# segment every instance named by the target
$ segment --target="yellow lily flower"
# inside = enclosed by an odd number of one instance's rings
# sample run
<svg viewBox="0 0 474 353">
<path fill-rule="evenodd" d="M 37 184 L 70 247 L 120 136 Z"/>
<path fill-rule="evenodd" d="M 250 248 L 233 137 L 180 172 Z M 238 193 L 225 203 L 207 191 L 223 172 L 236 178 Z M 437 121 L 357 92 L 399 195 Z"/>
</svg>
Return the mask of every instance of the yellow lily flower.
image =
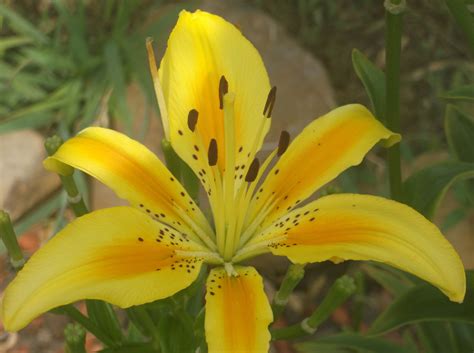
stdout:
<svg viewBox="0 0 474 353">
<path fill-rule="evenodd" d="M 272 321 L 272 312 L 263 289 L 262 279 L 254 268 L 237 264 L 254 256 L 268 252 L 287 257 L 295 263 L 353 260 L 371 260 L 385 263 L 413 274 L 433 284 L 454 301 L 462 302 L 465 292 L 465 276 L 460 258 L 435 225 L 406 205 L 376 196 L 349 194 L 328 195 L 298 208 L 300 203 L 349 167 L 360 163 L 366 153 L 381 139 L 390 146 L 401 138 L 388 130 L 364 107 L 356 104 L 340 107 L 313 121 L 290 143 L 288 134 L 283 132 L 278 146 L 261 165 L 256 157 L 269 128 L 277 90 L 271 86 L 263 63 L 256 49 L 234 26 L 217 16 L 200 11 L 193 13 L 183 11 L 171 35 L 159 70 L 157 70 L 150 42 L 148 47 L 154 81 L 167 135 L 177 153 L 199 177 L 208 195 L 212 218 L 211 222 L 159 159 L 143 145 L 115 131 L 95 127 L 87 128 L 61 146 L 58 152 L 44 162 L 47 169 L 62 173 L 73 167 L 92 175 L 130 202 L 131 207 L 117 207 L 96 211 L 75 220 L 36 252 L 5 291 L 1 311 L 6 330 L 15 331 L 27 325 L 35 317 L 55 307 L 84 299 L 101 299 L 123 308 L 146 303 L 170 296 L 190 285 L 196 278 L 203 263 L 216 265 L 210 272 L 207 282 L 205 329 L 210 352 L 268 352 L 270 336 L 268 326 Z"/>
</svg>

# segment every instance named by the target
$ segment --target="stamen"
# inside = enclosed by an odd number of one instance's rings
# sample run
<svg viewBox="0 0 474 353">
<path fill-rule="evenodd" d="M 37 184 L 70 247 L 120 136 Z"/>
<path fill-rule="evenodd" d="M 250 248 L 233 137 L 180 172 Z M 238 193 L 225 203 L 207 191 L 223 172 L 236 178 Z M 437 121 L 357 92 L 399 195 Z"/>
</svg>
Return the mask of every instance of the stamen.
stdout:
<svg viewBox="0 0 474 353">
<path fill-rule="evenodd" d="M 277 236 L 273 237 L 250 244 L 248 244 L 237 251 L 232 260 L 233 263 L 237 263 L 249 258 L 265 253 L 270 251 L 269 246 L 274 243 L 278 243 L 279 242 L 287 239 L 287 235 Z"/>
<path fill-rule="evenodd" d="M 216 139 L 212 138 L 210 142 L 208 152 L 208 160 L 209 166 L 214 166 L 217 164 L 218 156 L 217 143 Z"/>
<path fill-rule="evenodd" d="M 274 87 L 272 87 L 267 97 L 263 112 L 263 115 L 269 118 L 271 117 L 273 108 L 275 103 L 276 97 L 276 91 L 277 89 L 275 85 Z"/>
<path fill-rule="evenodd" d="M 249 168 L 246 176 L 245 179 L 246 182 L 253 182 L 256 178 L 257 177 L 260 165 L 258 158 L 255 158 L 252 162 Z"/>
<path fill-rule="evenodd" d="M 238 273 L 235 270 L 232 264 L 233 263 L 225 262 L 224 264 L 224 268 L 228 276 L 238 277 Z"/>
<path fill-rule="evenodd" d="M 182 257 L 199 258 L 206 260 L 206 262 L 214 264 L 223 264 L 224 262 L 222 258 L 218 253 L 212 252 L 198 251 L 178 250 L 174 250 L 174 251 L 177 255 Z"/>
<path fill-rule="evenodd" d="M 278 146 L 278 150 L 277 154 L 279 158 L 287 149 L 289 145 L 290 139 L 290 135 L 287 131 L 283 130 L 281 133 Z"/>
<path fill-rule="evenodd" d="M 193 133 L 195 130 L 195 129 L 198 119 L 198 111 L 194 109 L 193 109 L 189 111 L 188 116 L 188 127 Z"/>
<path fill-rule="evenodd" d="M 228 83 L 224 76 L 221 76 L 219 84 L 219 108 L 222 109 L 223 109 L 224 105 L 224 101 L 223 100 L 224 96 L 228 91 Z"/>
</svg>

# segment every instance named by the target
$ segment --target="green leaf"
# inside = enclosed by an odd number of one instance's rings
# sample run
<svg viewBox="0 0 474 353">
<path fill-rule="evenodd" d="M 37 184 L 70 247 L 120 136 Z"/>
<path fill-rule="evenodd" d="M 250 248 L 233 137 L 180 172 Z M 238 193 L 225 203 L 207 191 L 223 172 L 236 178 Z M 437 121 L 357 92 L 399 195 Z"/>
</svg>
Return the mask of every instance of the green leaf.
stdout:
<svg viewBox="0 0 474 353">
<path fill-rule="evenodd" d="M 14 226 L 14 230 L 17 236 L 20 236 L 24 233 L 33 225 L 47 218 L 57 211 L 61 204 L 64 194 L 60 192 L 51 197 L 45 201 L 38 207 L 31 211 L 21 218 L 15 222 Z M 3 242 L 0 242 L 0 254 L 5 253 L 5 248 Z"/>
<path fill-rule="evenodd" d="M 474 271 L 467 271 L 467 290 L 465 298 L 462 304 L 452 302 L 438 289 L 426 283 L 418 285 L 396 299 L 375 321 L 369 330 L 369 335 L 379 335 L 393 330 L 401 326 L 418 322 L 447 320 L 465 322 L 474 324 Z"/>
<path fill-rule="evenodd" d="M 71 87 L 71 83 L 65 83 L 62 87 L 58 88 L 55 92 L 51 93 L 47 98 L 42 101 L 38 102 L 12 112 L 8 115 L 4 121 L 6 121 L 18 119 L 26 115 L 47 111 L 51 109 L 56 108 L 64 104 L 69 99 L 68 94 Z"/>
<path fill-rule="evenodd" d="M 376 263 L 363 264 L 361 268 L 365 272 L 374 280 L 378 283 L 391 294 L 397 297 L 408 291 L 414 285 L 403 272 L 394 269 L 382 264 Z"/>
<path fill-rule="evenodd" d="M 440 97 L 447 100 L 458 101 L 465 101 L 474 103 L 474 84 L 470 84 L 458 87 L 457 87 L 445 93 Z"/>
<path fill-rule="evenodd" d="M 87 43 L 86 22 L 85 20 L 84 5 L 83 1 L 79 1 L 75 2 L 76 6 L 75 11 L 69 10 L 64 1 L 54 0 L 53 4 L 60 15 L 59 21 L 65 25 L 68 31 L 69 36 L 68 38 L 68 42 L 71 55 L 76 59 L 76 64 L 82 66 L 86 64 L 89 58 L 89 49 Z"/>
<path fill-rule="evenodd" d="M 474 120 L 454 105 L 449 104 L 446 109 L 445 120 L 445 131 L 449 146 L 455 155 L 460 161 L 467 162 L 474 162 Z M 473 102 L 474 100 L 474 91 L 473 93 Z"/>
<path fill-rule="evenodd" d="M 4 16 L 8 21 L 9 26 L 16 32 L 23 35 L 27 36 L 31 38 L 40 44 L 44 44 L 48 42 L 48 38 L 32 24 L 17 13 L 5 5 L 0 4 L 0 16 Z"/>
<path fill-rule="evenodd" d="M 438 322 L 427 322 L 416 325 L 416 330 L 423 352 L 430 353 L 442 353 L 446 352 L 467 353 L 472 353 L 474 346 L 474 326 L 468 324 L 457 322 L 450 322 L 440 321 Z"/>
<path fill-rule="evenodd" d="M 109 348 L 98 351 L 98 353 L 156 353 L 156 350 L 151 343 L 129 343 L 117 348 Z"/>
<path fill-rule="evenodd" d="M 334 353 L 336 352 L 345 353 L 343 352 L 352 353 L 358 352 L 363 353 L 415 353 L 417 352 L 408 346 L 402 346 L 379 338 L 367 337 L 361 335 L 346 333 L 336 335 L 317 339 L 313 341 L 296 344 L 297 351 L 303 353 Z"/>
<path fill-rule="evenodd" d="M 462 180 L 474 177 L 474 163 L 456 162 L 443 162 L 426 168 L 413 174 L 403 183 L 404 197 L 404 203 L 408 204 L 430 219 L 432 218 L 440 202 L 449 188 L 456 182 Z"/>
<path fill-rule="evenodd" d="M 48 124 L 55 119 L 55 115 L 42 112 L 43 113 L 37 113 L 29 114 L 18 119 L 10 120 L 0 120 L 0 134 L 18 130 L 26 129 L 31 128 L 37 128 Z"/>
<path fill-rule="evenodd" d="M 3 55 L 5 50 L 25 44 L 31 43 L 32 39 L 28 37 L 24 36 L 10 36 L 12 37 L 7 37 L 0 40 L 0 55 Z"/>
<path fill-rule="evenodd" d="M 385 75 L 383 71 L 376 66 L 363 54 L 358 49 L 353 49 L 352 54 L 352 64 L 357 75 L 363 84 L 371 102 L 372 108 L 375 115 L 381 122 L 385 120 L 384 114 L 385 112 Z"/>
<path fill-rule="evenodd" d="M 77 70 L 77 65 L 69 58 L 67 54 L 63 53 L 62 52 L 44 48 L 24 48 L 21 52 L 28 60 L 37 65 L 40 66 L 40 70 L 57 71 L 63 71 L 69 76 Z"/>
<path fill-rule="evenodd" d="M 196 346 L 193 330 L 193 324 L 192 320 L 184 320 L 177 315 L 172 313 L 168 315 L 161 315 L 158 325 L 161 339 L 160 344 L 161 348 L 164 353 L 192 353 L 196 351 Z"/>
<path fill-rule="evenodd" d="M 445 2 L 456 21 L 459 26 L 461 27 L 465 34 L 472 53 L 474 56 L 474 22 L 473 15 L 471 14 L 463 0 L 445 0 Z"/>
<path fill-rule="evenodd" d="M 115 312 L 111 304 L 98 300 L 86 300 L 87 311 L 89 319 L 92 321 L 107 334 L 114 343 L 120 344 L 124 338 L 121 330 L 120 325 Z"/>
<path fill-rule="evenodd" d="M 111 108 L 113 115 L 123 122 L 125 125 L 125 131 L 130 135 L 132 131 L 132 117 L 129 110 L 126 97 L 127 95 L 127 83 L 120 51 L 117 43 L 113 41 L 109 41 L 105 46 L 104 51 L 104 57 L 106 64 L 106 68 L 109 82 L 112 84 L 113 88 L 112 94 L 109 101 L 109 107 Z"/>
</svg>

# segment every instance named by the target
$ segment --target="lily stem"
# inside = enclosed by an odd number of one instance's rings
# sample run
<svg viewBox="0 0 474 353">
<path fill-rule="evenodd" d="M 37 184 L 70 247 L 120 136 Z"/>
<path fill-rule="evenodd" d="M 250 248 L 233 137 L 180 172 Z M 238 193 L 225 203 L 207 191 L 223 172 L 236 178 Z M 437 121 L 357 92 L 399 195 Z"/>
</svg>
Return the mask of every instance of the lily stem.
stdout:
<svg viewBox="0 0 474 353">
<path fill-rule="evenodd" d="M 275 319 L 280 315 L 288 303 L 289 297 L 295 288 L 304 276 L 304 269 L 305 265 L 297 264 L 291 264 L 288 269 L 283 280 L 281 285 L 279 289 L 276 293 L 273 299 L 272 308 L 273 314 Z"/>
<path fill-rule="evenodd" d="M 272 340 L 283 340 L 296 338 L 311 335 L 316 331 L 320 324 L 327 320 L 332 313 L 340 306 L 355 292 L 356 288 L 355 282 L 351 277 L 344 275 L 336 280 L 329 290 L 328 293 L 316 310 L 308 317 L 299 323 L 285 328 L 279 329 L 271 330 Z"/>
<path fill-rule="evenodd" d="M 402 0 L 386 0 L 386 13 L 385 17 L 386 31 L 385 35 L 386 69 L 386 112 L 385 112 L 387 127 L 394 132 L 400 133 L 400 67 L 401 43 L 402 11 L 396 6 L 403 6 Z M 400 145 L 396 144 L 388 149 L 387 160 L 389 173 L 390 193 L 392 199 L 401 201 L 402 197 L 401 168 Z M 393 8 L 397 9 L 395 12 Z"/>
<path fill-rule="evenodd" d="M 8 213 L 0 209 L 0 237 L 4 244 L 8 252 L 9 258 L 10 256 L 10 261 L 14 269 L 17 270 L 21 269 L 25 262 L 24 258 L 15 233 L 10 217 Z"/>
<path fill-rule="evenodd" d="M 75 181 L 72 174 L 67 176 L 59 175 L 63 186 L 68 196 L 68 200 L 71 207 L 76 217 L 84 216 L 88 211 L 83 199 L 78 189 Z M 55 135 L 46 140 L 44 145 L 47 152 L 50 157 L 59 149 L 63 142 L 59 136 Z"/>
</svg>

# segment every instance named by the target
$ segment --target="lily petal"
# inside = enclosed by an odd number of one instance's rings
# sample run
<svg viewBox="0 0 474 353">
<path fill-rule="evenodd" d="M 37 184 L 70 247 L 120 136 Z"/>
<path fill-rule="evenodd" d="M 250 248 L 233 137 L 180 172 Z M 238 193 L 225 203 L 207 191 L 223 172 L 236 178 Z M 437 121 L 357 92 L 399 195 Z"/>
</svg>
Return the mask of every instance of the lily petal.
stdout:
<svg viewBox="0 0 474 353">
<path fill-rule="evenodd" d="M 359 164 L 370 149 L 380 140 L 386 140 L 387 145 L 392 145 L 400 140 L 400 136 L 388 130 L 362 105 L 352 104 L 340 107 L 317 119 L 307 126 L 294 140 L 268 175 L 255 199 L 255 205 L 249 221 L 255 219 L 259 213 L 265 212 L 267 216 L 261 227 L 264 227 L 270 224 L 280 216 L 311 195 L 320 187 L 332 180 L 349 167 Z"/>
<path fill-rule="evenodd" d="M 225 129 L 229 129 L 234 137 L 235 165 L 240 167 L 236 172 L 237 180 L 244 177 L 250 161 L 261 145 L 270 125 L 270 121 L 264 113 L 266 103 L 270 90 L 269 78 L 259 53 L 235 26 L 218 16 L 198 10 L 193 13 L 182 11 L 169 39 L 167 49 L 160 66 L 159 75 L 168 114 L 169 129 L 171 143 L 178 154 L 204 181 L 209 179 L 208 151 L 213 139 L 217 142 L 217 165 L 222 173 L 225 167 L 225 159 L 230 151 L 226 151 Z M 227 91 L 235 97 L 233 104 L 234 114 L 233 126 L 224 127 L 223 95 Z M 223 76 L 228 85 L 221 81 Z M 210 179 L 205 184 L 213 183 Z M 197 111 L 190 115 L 191 110 Z"/>
<path fill-rule="evenodd" d="M 210 353 L 244 352 L 261 353 L 267 353 L 269 348 L 270 334 L 268 328 L 273 319 L 273 314 L 263 288 L 263 280 L 253 267 L 235 267 L 236 275 L 230 275 L 222 268 L 212 269 L 207 281 L 205 328 L 207 341 Z"/>
<path fill-rule="evenodd" d="M 458 255 L 436 226 L 410 207 L 394 201 L 375 196 L 351 194 L 336 194 L 323 197 L 282 217 L 262 234 L 255 239 L 270 241 L 270 250 L 277 255 L 284 255 L 296 263 L 318 262 L 328 260 L 336 262 L 347 260 L 370 260 L 382 262 L 415 275 L 429 282 L 440 289 L 453 301 L 462 302 L 466 288 L 466 283 L 463 265 Z"/>
<path fill-rule="evenodd" d="M 25 326 L 38 315 L 56 307 L 84 299 L 100 299 L 122 307 L 142 304 L 170 296 L 191 284 L 197 276 L 203 260 L 199 258 L 185 258 L 177 254 L 176 250 L 203 251 L 200 246 L 190 241 L 177 232 L 170 229 L 131 207 L 117 207 L 97 211 L 79 218 L 72 222 L 34 254 L 6 289 L 1 306 L 1 316 L 6 329 L 10 331 L 17 331 Z"/>
<path fill-rule="evenodd" d="M 118 196 L 127 200 L 133 205 L 154 218 L 170 225 L 192 236 L 195 230 L 200 228 L 211 234 L 210 228 L 203 214 L 183 187 L 156 156 L 143 145 L 121 133 L 106 128 L 91 127 L 82 131 L 76 136 L 66 141 L 53 156 L 45 160 L 44 164 L 47 169 L 60 173 L 62 169 L 57 165 L 65 164 L 85 172 L 96 178 L 116 192 Z M 192 222 L 197 222 L 196 226 Z"/>
</svg>

